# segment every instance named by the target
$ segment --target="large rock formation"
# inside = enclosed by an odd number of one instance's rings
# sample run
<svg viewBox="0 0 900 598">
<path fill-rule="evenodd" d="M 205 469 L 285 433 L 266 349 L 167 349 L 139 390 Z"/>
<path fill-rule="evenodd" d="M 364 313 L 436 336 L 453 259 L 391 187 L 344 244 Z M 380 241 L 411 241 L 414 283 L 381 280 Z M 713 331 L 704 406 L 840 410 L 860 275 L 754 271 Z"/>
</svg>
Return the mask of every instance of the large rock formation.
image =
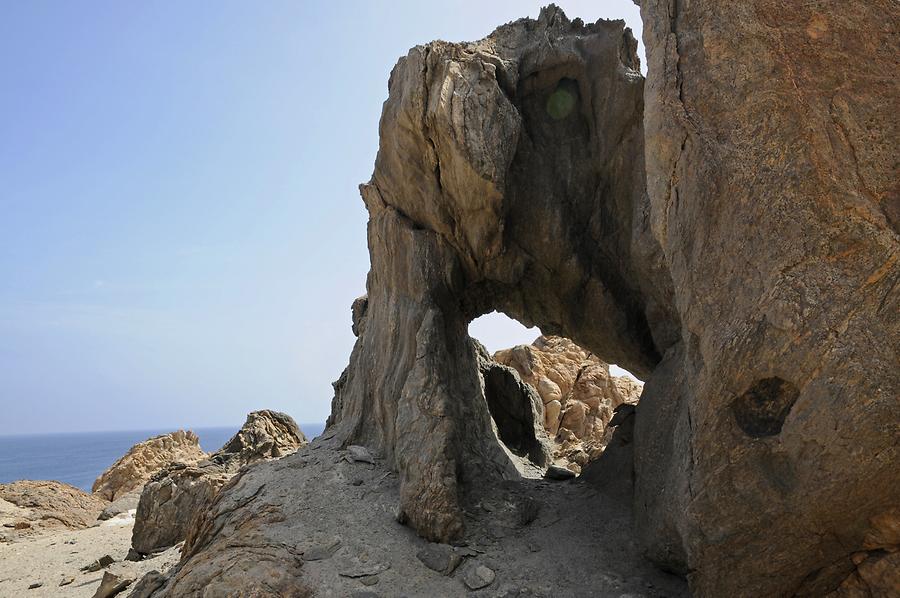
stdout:
<svg viewBox="0 0 900 598">
<path fill-rule="evenodd" d="M 699 595 L 816 593 L 836 587 L 853 569 L 852 552 L 894 549 L 897 540 L 883 528 L 900 502 L 900 470 L 897 466 L 900 376 L 897 360 L 900 264 L 897 229 L 895 79 L 888 78 L 896 48 L 884 15 L 897 13 L 887 0 L 842 6 L 840 13 L 813 4 L 648 1 L 642 6 L 650 65 L 646 99 L 632 41 L 620 23 L 580 24 L 551 7 L 536 21 L 516 21 L 474 44 L 433 43 L 413 49 L 393 70 L 380 127 L 381 141 L 373 178 L 361 191 L 370 214 L 368 298 L 354 310 L 358 337 L 348 369 L 337 384 L 331 424 L 340 441 L 375 446 L 402 475 L 400 512 L 427 538 L 447 540 L 463 534 L 460 500 L 475 478 L 514 476 L 493 432 L 465 329 L 471 319 L 494 308 L 552 334 L 564 334 L 605 360 L 619 363 L 648 381 L 635 420 L 635 506 L 640 538 L 652 560 L 671 570 L 688 574 Z"/>
<path fill-rule="evenodd" d="M 820 595 L 837 586 L 855 568 L 855 553 L 897 549 L 900 499 L 900 370 L 897 351 L 900 346 L 900 190 L 897 175 L 900 82 L 896 79 L 898 6 L 889 0 L 842 3 L 743 2 L 644 0 L 641 4 L 649 66 L 645 94 L 646 171 L 649 225 L 663 250 L 681 326 L 680 342 L 669 348 L 649 379 L 637 410 L 635 434 L 636 516 L 649 556 L 687 573 L 697 595 Z"/>
<path fill-rule="evenodd" d="M 162 468 L 177 462 L 184 463 L 195 463 L 208 456 L 200 449 L 198 436 L 191 431 L 179 430 L 171 433 L 154 437 L 135 445 L 96 479 L 91 490 L 106 500 L 113 501 L 136 490 L 140 490 L 150 477 Z"/>
<path fill-rule="evenodd" d="M 482 41 L 466 44 L 436 42 L 415 48 L 394 67 L 381 122 L 381 143 L 372 179 L 361 191 L 370 215 L 368 296 L 353 305 L 355 344 L 349 365 L 337 383 L 327 438 L 341 445 L 367 445 L 399 473 L 399 517 L 428 539 L 451 540 L 463 536 L 468 493 L 518 475 L 513 453 L 504 450 L 466 327 L 475 316 L 496 309 L 551 334 L 565 335 L 607 362 L 618 363 L 647 381 L 635 414 L 624 408 L 614 436 L 596 471 L 633 472 L 636 532 L 646 555 L 665 569 L 686 574 L 697 596 L 780 596 L 892 592 L 890 572 L 898 546 L 900 383 L 897 352 L 900 327 L 897 149 L 895 8 L 889 0 L 851 3 L 719 2 L 710 0 L 644 0 L 642 10 L 650 65 L 645 91 L 632 39 L 621 22 L 573 23 L 552 6 L 537 19 L 507 24 Z M 247 554 L 260 554 L 255 584 L 278 561 L 300 576 L 295 552 L 281 533 L 283 495 L 249 480 L 219 492 L 215 509 L 193 529 L 181 569 L 167 587 L 200 588 L 226 569 L 234 587 L 233 564 Z M 247 538 L 230 548 L 236 530 Z M 511 421 L 522 430 L 520 409 Z"/>
<path fill-rule="evenodd" d="M 535 388 L 543 404 L 545 429 L 557 440 L 554 457 L 565 461 L 570 468 L 577 472 L 591 460 L 597 458 L 605 446 L 606 428 L 616 408 L 625 403 L 636 404 L 644 386 L 629 376 L 610 376 L 609 366 L 595 355 L 563 337 L 541 336 L 531 345 L 521 345 L 496 352 L 492 359 L 516 370 L 524 381 Z"/>
<path fill-rule="evenodd" d="M 70 485 L 55 481 L 36 481 L 24 480 L 6 484 L 0 484 L 0 522 L 6 527 L 27 533 L 37 529 L 60 527 L 75 529 L 87 527 L 96 522 L 98 516 L 108 502 L 96 496 L 87 493 Z"/>
<path fill-rule="evenodd" d="M 241 429 L 220 449 L 198 464 L 174 464 L 157 472 L 143 487 L 137 507 L 132 537 L 132 548 L 140 554 L 148 554 L 173 546 L 185 538 L 192 519 L 208 507 L 218 492 L 241 467 L 260 461 L 282 457 L 307 444 L 305 436 L 291 417 L 283 413 L 269 410 L 250 412 Z"/>
<path fill-rule="evenodd" d="M 536 20 L 522 20 L 499 28 L 488 38 L 472 44 L 434 43 L 414 48 L 393 70 L 381 123 L 381 143 L 372 180 L 361 191 L 370 214 L 369 243 L 372 263 L 366 300 L 354 308 L 358 339 L 346 372 L 337 384 L 331 423 L 341 441 L 374 447 L 402 472 L 401 515 L 427 538 L 448 540 L 462 535 L 461 490 L 475 479 L 516 477 L 516 469 L 502 450 L 492 426 L 467 331 L 468 321 L 495 308 L 549 333 L 564 332 L 575 341 L 637 373 L 648 373 L 660 359 L 661 350 L 676 341 L 675 318 L 669 311 L 671 288 L 659 271 L 658 247 L 650 235 L 643 209 L 642 82 L 633 39 L 621 22 L 573 23 L 553 7 Z"/>
</svg>

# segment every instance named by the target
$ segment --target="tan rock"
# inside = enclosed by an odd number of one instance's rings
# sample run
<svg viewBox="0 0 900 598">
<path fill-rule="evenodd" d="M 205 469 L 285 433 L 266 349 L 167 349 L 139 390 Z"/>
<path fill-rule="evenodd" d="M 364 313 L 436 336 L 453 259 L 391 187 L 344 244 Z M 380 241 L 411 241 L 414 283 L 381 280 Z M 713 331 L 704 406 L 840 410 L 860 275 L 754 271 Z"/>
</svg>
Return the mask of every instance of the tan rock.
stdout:
<svg viewBox="0 0 900 598">
<path fill-rule="evenodd" d="M 171 433 L 154 437 L 135 445 L 97 478 L 92 487 L 93 492 L 106 500 L 113 501 L 135 490 L 139 490 L 157 471 L 176 462 L 185 463 L 196 463 L 207 456 L 201 449 L 197 435 L 190 431 L 179 430 Z"/>
<path fill-rule="evenodd" d="M 87 527 L 95 523 L 98 516 L 108 503 L 99 497 L 84 492 L 70 485 L 54 481 L 32 481 L 26 480 L 0 485 L 0 519 L 11 521 L 15 528 L 24 531 L 58 527 L 77 529 Z"/>
<path fill-rule="evenodd" d="M 615 377 L 610 375 L 609 366 L 597 357 L 568 339 L 552 336 L 541 336 L 530 346 L 523 345 L 496 352 L 493 358 L 498 362 L 516 369 L 525 381 L 535 386 L 545 404 L 545 427 L 550 436 L 557 436 L 560 427 L 572 434 L 573 438 L 557 437 L 553 457 L 560 462 L 576 464 L 575 470 L 579 470 L 586 462 L 602 453 L 606 428 L 615 408 L 624 403 L 635 404 L 639 398 L 644 385 L 627 376 Z"/>
</svg>

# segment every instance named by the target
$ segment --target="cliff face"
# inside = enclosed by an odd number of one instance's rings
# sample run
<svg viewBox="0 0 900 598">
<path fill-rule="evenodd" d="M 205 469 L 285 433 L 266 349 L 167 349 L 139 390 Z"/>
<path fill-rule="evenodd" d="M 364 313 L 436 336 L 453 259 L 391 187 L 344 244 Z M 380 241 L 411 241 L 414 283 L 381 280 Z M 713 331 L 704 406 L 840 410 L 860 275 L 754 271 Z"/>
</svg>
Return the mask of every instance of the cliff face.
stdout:
<svg viewBox="0 0 900 598">
<path fill-rule="evenodd" d="M 823 595 L 854 569 L 854 561 L 896 547 L 900 497 L 900 371 L 897 352 L 900 339 L 900 246 L 898 242 L 897 115 L 896 42 L 897 4 L 884 0 L 843 4 L 758 1 L 725 3 L 708 0 L 645 0 L 641 4 L 649 66 L 645 94 L 646 174 L 651 225 L 674 285 L 682 341 L 668 352 L 648 382 L 637 411 L 635 448 L 637 521 L 651 556 L 687 571 L 698 595 Z"/>
</svg>

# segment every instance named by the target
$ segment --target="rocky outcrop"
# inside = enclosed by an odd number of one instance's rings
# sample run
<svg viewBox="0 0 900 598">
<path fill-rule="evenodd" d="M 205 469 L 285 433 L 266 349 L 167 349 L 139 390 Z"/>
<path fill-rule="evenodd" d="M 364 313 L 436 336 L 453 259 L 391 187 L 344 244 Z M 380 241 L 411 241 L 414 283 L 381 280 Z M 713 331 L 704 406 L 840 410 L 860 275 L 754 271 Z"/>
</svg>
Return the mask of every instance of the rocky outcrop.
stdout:
<svg viewBox="0 0 900 598">
<path fill-rule="evenodd" d="M 250 412 L 242 428 L 220 449 L 209 456 L 209 461 L 231 472 L 237 471 L 242 466 L 265 459 L 279 458 L 296 450 L 307 443 L 305 436 L 293 419 L 284 413 L 268 410 Z"/>
<path fill-rule="evenodd" d="M 0 499 L 8 508 L 0 508 L 0 516 L 4 527 L 26 533 L 47 528 L 62 528 L 77 529 L 87 527 L 95 523 L 99 514 L 108 505 L 107 501 L 64 483 L 53 481 L 34 481 L 24 480 L 6 484 L 0 484 Z"/>
<path fill-rule="evenodd" d="M 177 462 L 186 463 L 195 463 L 208 456 L 200 449 L 198 436 L 190 431 L 179 430 L 171 433 L 154 437 L 135 445 L 122 457 L 101 474 L 93 484 L 92 491 L 99 496 L 109 501 L 113 501 L 135 490 L 140 490 L 150 477 L 162 468 Z"/>
<path fill-rule="evenodd" d="M 498 28 L 489 38 L 470 44 L 433 43 L 415 48 L 393 69 L 380 127 L 381 142 L 372 180 L 361 189 L 369 214 L 370 269 L 367 299 L 354 308 L 358 338 L 347 370 L 337 384 L 330 425 L 342 443 L 372 446 L 402 473 L 400 514 L 427 538 L 447 541 L 465 533 L 460 503 L 467 485 L 517 477 L 516 465 L 502 449 L 490 416 L 466 326 L 473 317 L 497 309 L 549 333 L 565 332 L 577 342 L 639 374 L 650 372 L 678 331 L 668 310 L 670 286 L 657 272 L 659 256 L 639 203 L 643 199 L 642 88 L 634 40 L 621 22 L 572 23 L 557 8 L 549 8 L 536 20 L 523 20 Z"/>
<path fill-rule="evenodd" d="M 531 346 L 521 345 L 496 352 L 492 358 L 497 362 L 514 368 L 523 380 L 535 388 L 543 404 L 544 425 L 548 433 L 556 439 L 554 457 L 563 462 L 574 471 L 580 472 L 582 467 L 599 456 L 603 449 L 606 427 L 617 407 L 623 403 L 636 404 L 644 385 L 627 376 L 610 376 L 609 365 L 565 337 L 541 336 Z"/>
<path fill-rule="evenodd" d="M 138 504 L 132 536 L 132 548 L 140 554 L 149 554 L 173 546 L 185 538 L 191 520 L 196 514 L 209 505 L 218 491 L 232 476 L 216 464 L 203 467 L 179 464 L 156 473 L 145 486 Z"/>
<path fill-rule="evenodd" d="M 165 549 L 185 539 L 192 519 L 207 508 L 220 489 L 243 467 L 259 461 L 282 457 L 307 444 L 305 436 L 291 417 L 277 411 L 263 410 L 250 413 L 241 429 L 220 449 L 198 464 L 192 465 L 178 463 L 157 472 L 144 487 L 138 503 L 132 537 L 132 547 L 138 553 L 144 555 Z"/>
</svg>

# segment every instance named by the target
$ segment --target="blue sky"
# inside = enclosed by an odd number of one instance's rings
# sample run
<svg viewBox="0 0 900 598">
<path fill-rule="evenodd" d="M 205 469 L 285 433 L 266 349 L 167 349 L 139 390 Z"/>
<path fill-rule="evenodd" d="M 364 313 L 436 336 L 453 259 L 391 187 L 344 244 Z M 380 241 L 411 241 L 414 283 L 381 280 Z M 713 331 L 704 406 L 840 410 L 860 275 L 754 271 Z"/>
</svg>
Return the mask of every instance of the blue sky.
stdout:
<svg viewBox="0 0 900 598">
<path fill-rule="evenodd" d="M 363 292 L 368 264 L 365 233 L 366 214 L 356 188 L 370 176 L 377 145 L 377 124 L 391 66 L 413 45 L 434 39 L 465 40 L 481 38 L 502 22 L 537 14 L 541 3 L 521 1 L 471 2 L 94 2 L 70 3 L 29 0 L 0 6 L 0 429 L 0 434 L 240 424 L 248 410 L 278 408 L 305 422 L 323 421 L 329 411 L 331 384 L 346 364 L 352 342 L 349 303 Z M 638 11 L 629 0 L 558 2 L 572 18 L 625 18 L 640 37 Z M 532 340 L 537 333 L 491 318 L 472 327 L 491 349 Z"/>
</svg>

